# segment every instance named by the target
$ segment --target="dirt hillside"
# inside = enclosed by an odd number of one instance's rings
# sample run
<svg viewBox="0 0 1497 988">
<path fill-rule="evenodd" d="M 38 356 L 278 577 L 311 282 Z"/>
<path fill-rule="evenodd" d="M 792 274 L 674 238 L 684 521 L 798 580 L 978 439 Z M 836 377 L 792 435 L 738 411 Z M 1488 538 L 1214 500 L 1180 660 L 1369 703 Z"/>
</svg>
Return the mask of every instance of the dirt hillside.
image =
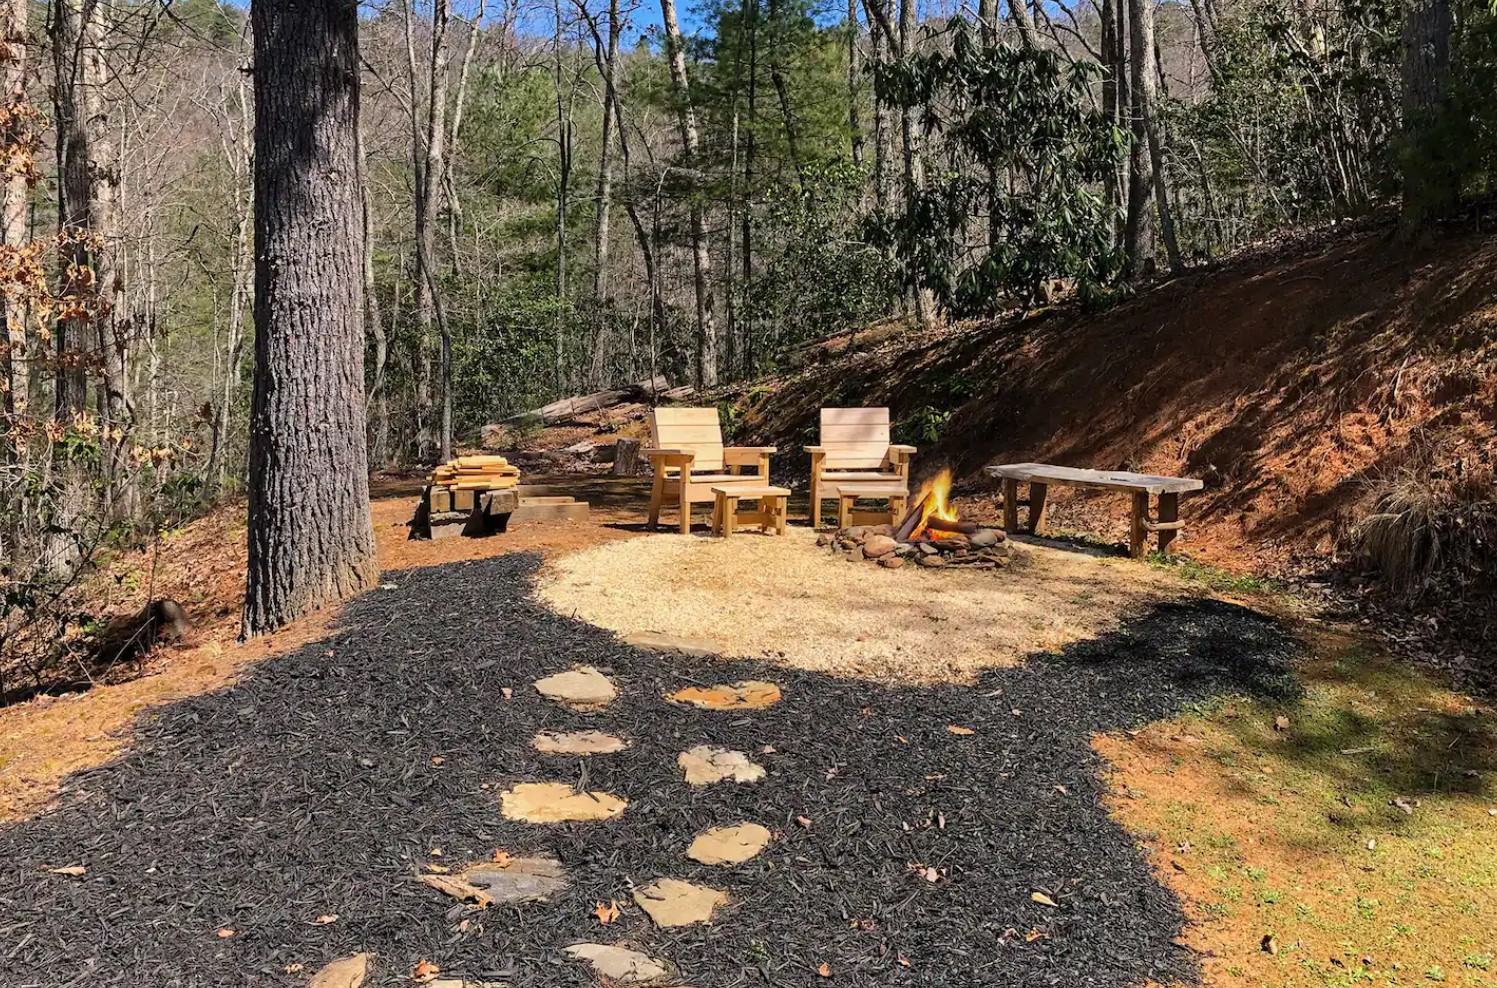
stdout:
<svg viewBox="0 0 1497 988">
<path fill-rule="evenodd" d="M 813 441 L 820 405 L 887 404 L 894 410 L 897 438 L 922 447 L 916 464 L 923 472 L 950 462 L 981 501 L 980 469 L 985 463 L 1030 461 L 1203 477 L 1207 490 L 1184 503 L 1188 528 L 1178 546 L 1201 560 L 1233 569 L 1280 573 L 1322 568 L 1343 546 L 1348 525 L 1368 511 L 1378 484 L 1403 468 L 1443 470 L 1490 469 L 1497 432 L 1497 236 L 1465 231 L 1414 251 L 1397 245 L 1381 226 L 1282 245 L 1164 283 L 1099 313 L 1067 308 L 926 333 L 886 324 L 794 356 L 799 367 L 742 391 L 740 435 L 778 442 L 785 451 Z M 1119 541 L 1125 536 L 1126 498 L 1061 492 L 1050 511 L 1055 526 Z M 803 476 L 796 454 L 782 458 L 784 469 Z"/>
</svg>

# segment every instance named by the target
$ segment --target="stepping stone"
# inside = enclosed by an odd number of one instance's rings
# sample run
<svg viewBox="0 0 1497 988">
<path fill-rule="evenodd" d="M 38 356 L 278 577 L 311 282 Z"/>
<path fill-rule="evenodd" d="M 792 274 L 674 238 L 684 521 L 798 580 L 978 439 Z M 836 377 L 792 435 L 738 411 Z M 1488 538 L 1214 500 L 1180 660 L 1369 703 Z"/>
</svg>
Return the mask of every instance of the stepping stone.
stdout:
<svg viewBox="0 0 1497 988">
<path fill-rule="evenodd" d="M 441 978 L 427 983 L 427 988 L 512 988 L 508 982 L 502 982 L 482 980 L 476 980 L 463 977 L 456 978 Z"/>
<path fill-rule="evenodd" d="M 710 922 L 713 910 L 728 901 L 727 894 L 719 890 L 675 879 L 663 879 L 635 891 L 633 898 L 659 927 L 675 927 Z"/>
<path fill-rule="evenodd" d="M 669 977 L 672 972 L 671 966 L 665 962 L 620 946 L 588 943 L 582 943 L 565 948 L 563 952 L 572 957 L 587 962 L 599 977 L 619 985 L 635 985 L 658 981 Z"/>
<path fill-rule="evenodd" d="M 545 677 L 535 682 L 534 687 L 543 695 L 574 710 L 585 712 L 601 710 L 610 704 L 618 694 L 611 680 L 593 666 L 580 666 L 573 669 Z"/>
<path fill-rule="evenodd" d="M 729 779 L 741 783 L 753 782 L 763 778 L 765 774 L 764 768 L 750 760 L 741 752 L 704 745 L 700 745 L 678 755 L 678 764 L 684 772 L 686 782 L 696 787 Z"/>
<path fill-rule="evenodd" d="M 577 732 L 541 732 L 536 735 L 532 743 L 535 749 L 542 753 L 551 754 L 584 756 L 616 753 L 628 747 L 628 742 L 616 736 L 597 731 L 581 731 Z"/>
<path fill-rule="evenodd" d="M 501 903 L 541 900 L 567 888 L 566 873 L 560 862 L 552 858 L 534 857 L 510 858 L 505 864 L 486 862 L 466 869 L 465 877 L 468 882 L 487 891 L 491 898 Z"/>
<path fill-rule="evenodd" d="M 688 687 L 669 695 L 668 699 L 676 702 L 689 704 L 703 709 L 720 710 L 733 710 L 765 708 L 779 702 L 782 696 L 780 689 L 776 684 L 760 681 L 744 681 L 731 684 L 720 684 L 707 687 Z"/>
<path fill-rule="evenodd" d="M 367 978 L 370 955 L 366 953 L 361 953 L 332 961 L 313 975 L 308 988 L 361 988 Z"/>
<path fill-rule="evenodd" d="M 771 838 L 770 830 L 758 824 L 746 822 L 730 826 L 713 828 L 697 836 L 686 852 L 688 857 L 700 863 L 710 865 L 735 865 L 751 859 L 765 847 Z"/>
<path fill-rule="evenodd" d="M 628 801 L 607 792 L 576 792 L 571 785 L 564 783 L 521 783 L 501 795 L 501 806 L 504 817 L 534 823 L 552 823 L 606 820 L 622 815 Z"/>
<path fill-rule="evenodd" d="M 640 648 L 656 652 L 673 653 L 691 657 L 707 657 L 717 654 L 719 648 L 709 641 L 674 636 L 653 632 L 637 632 L 624 636 L 625 643 Z"/>
</svg>

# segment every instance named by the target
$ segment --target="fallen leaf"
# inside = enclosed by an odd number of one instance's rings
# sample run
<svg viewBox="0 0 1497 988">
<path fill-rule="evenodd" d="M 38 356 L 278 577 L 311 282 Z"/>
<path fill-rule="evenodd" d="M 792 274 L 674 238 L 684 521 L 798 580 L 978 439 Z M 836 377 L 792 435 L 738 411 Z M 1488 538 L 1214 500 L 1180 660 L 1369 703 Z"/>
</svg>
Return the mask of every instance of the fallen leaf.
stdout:
<svg viewBox="0 0 1497 988">
<path fill-rule="evenodd" d="M 1287 716 L 1281 715 L 1277 715 L 1274 721 L 1274 727 L 1276 731 L 1286 731 L 1290 726 L 1290 720 Z"/>
<path fill-rule="evenodd" d="M 492 858 L 492 862 L 502 867 L 507 867 L 512 863 L 513 859 L 512 855 L 504 849 L 496 849 L 493 853 Z"/>
<path fill-rule="evenodd" d="M 897 741 L 902 744 L 908 744 L 907 740 L 904 736 L 897 734 L 893 735 Z"/>
<path fill-rule="evenodd" d="M 513 696 L 513 689 L 509 687 L 503 687 L 501 690 L 502 696 L 506 699 L 511 699 Z"/>
<path fill-rule="evenodd" d="M 421 983 L 429 982 L 435 979 L 441 970 L 438 965 L 424 958 L 416 964 L 412 972 L 412 980 Z"/>
<path fill-rule="evenodd" d="M 51 869 L 49 873 L 71 876 L 83 876 L 86 872 L 86 867 L 81 865 L 72 865 Z"/>
<path fill-rule="evenodd" d="M 319 916 L 313 921 L 315 925 L 328 925 L 337 921 L 339 917 L 338 914 L 324 914 Z"/>
<path fill-rule="evenodd" d="M 234 928 L 222 927 L 215 932 L 217 936 L 222 939 L 226 939 L 234 936 L 237 932 Z"/>
<path fill-rule="evenodd" d="M 1058 908 L 1058 904 L 1045 893 L 1037 891 L 1033 891 L 1030 897 L 1033 902 L 1052 908 Z"/>
<path fill-rule="evenodd" d="M 967 727 L 956 725 L 947 725 L 946 730 L 950 733 L 959 736 L 969 736 L 975 734 L 974 730 Z"/>
<path fill-rule="evenodd" d="M 1037 928 L 1032 928 L 1025 936 L 1025 943 L 1032 943 L 1040 939 L 1048 937 L 1047 935 Z"/>
<path fill-rule="evenodd" d="M 433 848 L 429 850 L 429 855 L 435 857 L 439 857 L 443 856 L 443 850 L 440 848 Z"/>
<path fill-rule="evenodd" d="M 802 828 L 811 829 L 813 821 L 809 818 L 805 816 L 797 816 L 796 821 Z"/>
<path fill-rule="evenodd" d="M 431 759 L 431 764 L 435 766 L 439 766 L 445 763 L 446 759 L 441 756 L 433 756 Z"/>
<path fill-rule="evenodd" d="M 910 863 L 908 867 L 910 871 L 927 882 L 934 883 L 939 882 L 941 876 L 935 867 L 927 867 L 920 863 Z"/>
<path fill-rule="evenodd" d="M 900 966 L 911 969 L 912 965 L 909 959 L 901 953 L 897 953 L 897 961 Z"/>
<path fill-rule="evenodd" d="M 293 974 L 298 973 L 304 969 L 304 965 L 300 963 L 292 963 L 284 966 L 283 971 L 288 974 Z"/>
<path fill-rule="evenodd" d="M 1366 848 L 1370 851 L 1375 850 L 1376 846 L 1376 839 L 1369 839 L 1366 844 Z"/>
<path fill-rule="evenodd" d="M 1276 939 L 1273 934 L 1265 934 L 1260 941 L 1261 950 L 1272 955 L 1277 955 L 1278 951 L 1278 947 Z"/>
<path fill-rule="evenodd" d="M 762 749 L 762 753 L 767 755 L 776 753 L 776 748 L 771 745 L 765 745 Z"/>
<path fill-rule="evenodd" d="M 1055 791 L 1056 791 L 1063 795 L 1068 795 L 1068 790 L 1064 785 L 1058 784 L 1053 787 Z"/>
<path fill-rule="evenodd" d="M 832 977 L 832 970 L 830 966 L 827 962 L 822 962 L 817 969 L 818 975 L 823 978 L 828 978 Z"/>
<path fill-rule="evenodd" d="M 429 872 L 439 874 L 448 874 L 452 870 L 448 867 L 443 865 L 429 863 L 426 867 Z"/>
<path fill-rule="evenodd" d="M 1413 807 L 1408 801 L 1401 797 L 1396 797 L 1389 801 L 1391 805 L 1399 809 L 1407 815 L 1412 815 L 1413 811 Z"/>
<path fill-rule="evenodd" d="M 615 900 L 610 900 L 609 904 L 605 906 L 601 901 L 597 902 L 593 911 L 600 924 L 605 926 L 617 921 L 620 915 L 619 903 Z"/>
</svg>

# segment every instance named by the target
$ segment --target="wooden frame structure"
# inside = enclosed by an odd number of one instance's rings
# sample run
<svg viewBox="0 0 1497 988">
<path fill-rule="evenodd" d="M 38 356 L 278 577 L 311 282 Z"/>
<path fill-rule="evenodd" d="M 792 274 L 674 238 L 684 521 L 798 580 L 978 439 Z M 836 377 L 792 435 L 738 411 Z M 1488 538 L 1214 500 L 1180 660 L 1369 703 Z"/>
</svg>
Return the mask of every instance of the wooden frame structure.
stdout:
<svg viewBox="0 0 1497 988">
<path fill-rule="evenodd" d="M 1183 529 L 1184 523 L 1179 518 L 1179 496 L 1204 489 L 1204 483 L 1198 479 L 1169 477 L 1117 471 L 1099 471 L 1035 463 L 989 465 L 984 472 L 1003 481 L 1004 529 L 1010 533 L 1019 531 L 1018 508 L 1021 503 L 1028 504 L 1028 532 L 1042 535 L 1045 526 L 1048 486 L 1055 485 L 1097 489 L 1130 494 L 1132 498 L 1130 525 L 1130 554 L 1137 559 L 1145 554 L 1148 533 L 1157 533 L 1159 552 L 1167 552 L 1177 532 Z M 1149 498 L 1152 494 L 1158 498 L 1158 517 L 1149 515 Z M 1019 483 L 1029 484 L 1029 498 L 1023 502 L 1018 497 Z"/>
<path fill-rule="evenodd" d="M 680 508 L 679 532 L 689 534 L 691 504 L 715 502 L 714 486 L 741 484 L 764 486 L 769 484 L 770 457 L 778 450 L 774 447 L 724 447 L 717 408 L 663 407 L 651 410 L 649 417 L 651 447 L 642 451 L 650 461 L 654 478 L 649 508 L 649 525 L 658 526 L 662 506 L 676 503 Z M 741 472 L 747 468 L 754 468 L 752 473 Z"/>
<path fill-rule="evenodd" d="M 840 517 L 842 500 L 848 493 L 862 496 L 861 491 L 878 487 L 881 493 L 868 493 L 869 497 L 887 497 L 889 488 L 898 488 L 907 499 L 911 458 L 917 451 L 915 446 L 892 444 L 890 437 L 890 416 L 888 408 L 825 408 L 821 409 L 820 444 L 804 448 L 811 456 L 810 498 L 812 527 L 820 528 L 822 500 L 838 499 Z"/>
<path fill-rule="evenodd" d="M 722 537 L 730 537 L 737 526 L 757 524 L 762 532 L 783 536 L 786 530 L 790 489 L 763 484 L 735 484 L 713 486 L 714 502 L 712 525 L 713 532 Z M 759 500 L 759 510 L 752 512 L 740 512 L 737 505 L 740 499 Z"/>
</svg>

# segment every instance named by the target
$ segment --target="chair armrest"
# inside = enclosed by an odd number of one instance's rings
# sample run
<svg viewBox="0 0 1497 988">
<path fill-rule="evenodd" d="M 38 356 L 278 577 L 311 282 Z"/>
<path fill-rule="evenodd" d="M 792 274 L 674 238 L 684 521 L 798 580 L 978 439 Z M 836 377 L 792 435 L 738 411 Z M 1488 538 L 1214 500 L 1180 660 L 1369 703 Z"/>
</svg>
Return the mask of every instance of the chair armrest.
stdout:
<svg viewBox="0 0 1497 988">
<path fill-rule="evenodd" d="M 755 467 L 757 474 L 767 479 L 770 456 L 777 451 L 775 447 L 725 447 L 723 451 L 723 462 L 725 467 Z"/>
<path fill-rule="evenodd" d="M 811 454 L 822 454 L 826 452 L 826 448 L 819 445 L 809 445 L 803 447 L 804 452 Z"/>
<path fill-rule="evenodd" d="M 725 455 L 731 452 L 741 452 L 756 455 L 768 455 L 777 453 L 778 449 L 774 446 L 756 446 L 752 447 L 740 446 L 733 447 L 724 447 L 724 453 Z"/>
<path fill-rule="evenodd" d="M 899 453 L 905 455 L 910 455 L 914 454 L 918 451 L 917 447 L 911 445 L 895 444 L 889 447 L 890 451 Z"/>
<path fill-rule="evenodd" d="M 641 451 L 645 456 L 650 458 L 665 457 L 695 457 L 695 451 L 683 449 L 659 448 L 646 448 Z"/>
</svg>

